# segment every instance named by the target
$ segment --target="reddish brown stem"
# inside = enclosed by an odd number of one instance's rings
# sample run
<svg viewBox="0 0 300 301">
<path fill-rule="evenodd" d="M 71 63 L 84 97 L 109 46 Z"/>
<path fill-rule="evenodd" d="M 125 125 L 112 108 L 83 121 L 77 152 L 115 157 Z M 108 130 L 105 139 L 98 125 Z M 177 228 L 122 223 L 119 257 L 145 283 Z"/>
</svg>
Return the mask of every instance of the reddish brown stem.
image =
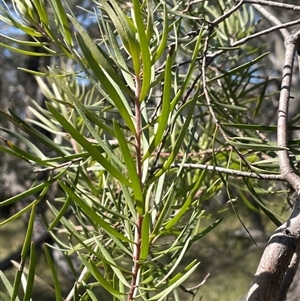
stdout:
<svg viewBox="0 0 300 301">
<path fill-rule="evenodd" d="M 140 185 L 142 185 L 142 166 L 141 159 L 142 161 L 141 138 L 141 103 L 139 98 L 141 89 L 141 80 L 139 76 L 137 76 L 136 79 L 135 104 L 135 127 L 136 131 L 135 136 L 136 161 L 136 167 L 140 182 Z M 140 267 L 139 258 L 140 260 L 141 242 L 141 232 L 143 220 L 143 215 L 139 214 L 137 220 L 136 225 L 134 242 L 133 261 L 132 275 L 131 284 L 128 296 L 128 301 L 130 301 L 134 299 L 137 287 L 138 278 Z"/>
</svg>

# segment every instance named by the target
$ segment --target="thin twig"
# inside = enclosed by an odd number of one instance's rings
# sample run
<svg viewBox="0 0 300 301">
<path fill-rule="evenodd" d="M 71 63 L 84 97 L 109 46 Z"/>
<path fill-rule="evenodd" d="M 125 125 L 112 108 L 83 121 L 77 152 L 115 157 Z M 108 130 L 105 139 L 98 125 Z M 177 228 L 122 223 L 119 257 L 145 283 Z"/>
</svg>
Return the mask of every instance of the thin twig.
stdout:
<svg viewBox="0 0 300 301">
<path fill-rule="evenodd" d="M 170 166 L 170 168 L 178 168 L 182 167 L 192 169 L 199 169 L 216 172 L 221 173 L 229 174 L 234 176 L 241 177 L 256 178 L 254 179 L 268 180 L 285 181 L 285 179 L 282 175 L 278 174 L 265 174 L 250 172 L 243 171 L 226 168 L 221 167 L 212 165 L 201 164 L 185 163 L 184 164 L 180 163 L 175 163 Z M 159 165 L 154 165 L 151 169 L 151 171 L 159 169 L 163 167 L 163 164 L 157 164 Z"/>
<path fill-rule="evenodd" d="M 272 1 L 258 0 L 238 0 L 235 2 L 250 3 L 254 3 L 262 5 L 264 5 L 272 7 L 284 8 L 285 10 L 289 10 L 300 11 L 300 6 L 298 6 L 290 4 L 276 2 Z"/>
<path fill-rule="evenodd" d="M 266 18 L 272 22 L 270 23 L 272 23 L 277 26 L 281 26 L 282 24 L 282 22 L 268 11 L 267 9 L 262 6 L 257 4 L 253 4 L 253 7 L 258 11 Z M 285 28 L 281 28 L 280 31 L 284 39 L 285 39 L 290 35 L 288 30 Z"/>
<path fill-rule="evenodd" d="M 232 47 L 241 45 L 251 40 L 260 36 L 268 34 L 272 32 L 280 29 L 285 28 L 299 24 L 300 24 L 300 19 L 293 21 L 274 26 L 270 28 L 259 32 L 251 35 L 239 40 L 236 42 L 231 44 Z"/>
</svg>

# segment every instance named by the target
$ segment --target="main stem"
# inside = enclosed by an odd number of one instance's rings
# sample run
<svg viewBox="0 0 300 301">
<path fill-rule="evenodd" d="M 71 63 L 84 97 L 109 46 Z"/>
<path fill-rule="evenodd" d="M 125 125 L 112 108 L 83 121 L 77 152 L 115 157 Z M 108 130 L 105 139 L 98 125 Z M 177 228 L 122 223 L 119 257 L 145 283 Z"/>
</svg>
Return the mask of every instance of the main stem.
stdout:
<svg viewBox="0 0 300 301">
<path fill-rule="evenodd" d="M 128 297 L 128 301 L 132 301 L 134 298 L 137 290 L 138 284 L 140 267 L 140 263 L 141 239 L 141 232 L 143 220 L 143 216 L 139 212 L 138 215 L 135 227 L 135 234 L 134 243 L 133 258 L 132 279 Z M 141 89 L 141 79 L 138 74 L 136 77 L 135 103 L 135 127 L 136 131 L 135 138 L 136 160 L 136 167 L 140 182 L 140 186 L 142 186 L 142 171 L 141 162 L 142 158 L 141 141 L 141 103 L 139 98 Z"/>
</svg>

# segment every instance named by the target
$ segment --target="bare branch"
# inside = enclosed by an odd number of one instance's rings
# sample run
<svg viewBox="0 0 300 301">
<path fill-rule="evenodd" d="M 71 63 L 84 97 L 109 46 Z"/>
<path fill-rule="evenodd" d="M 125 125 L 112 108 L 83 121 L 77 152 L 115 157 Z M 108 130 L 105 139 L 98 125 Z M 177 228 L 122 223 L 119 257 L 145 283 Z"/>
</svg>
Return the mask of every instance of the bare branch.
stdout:
<svg viewBox="0 0 300 301">
<path fill-rule="evenodd" d="M 260 5 L 256 4 L 253 4 L 253 7 L 258 11 L 272 23 L 277 26 L 281 26 L 282 24 L 282 22 L 268 11 L 268 10 Z M 285 28 L 281 28 L 280 31 L 282 35 L 284 38 L 285 39 L 290 35 L 288 30 Z"/>
<path fill-rule="evenodd" d="M 289 10 L 300 11 L 300 6 L 298 6 L 290 4 L 276 2 L 272 1 L 258 0 L 238 0 L 235 2 L 250 3 L 254 3 L 267 6 L 274 7 L 283 8 L 287 10 Z"/>
<path fill-rule="evenodd" d="M 278 128 L 277 132 L 278 138 L 278 147 L 288 148 L 287 137 L 287 121 L 290 93 L 292 77 L 293 66 L 295 54 L 296 49 L 300 42 L 300 36 L 299 31 L 296 36 L 294 35 L 290 36 L 285 42 L 286 49 L 282 80 L 280 96 L 279 102 L 278 121 Z M 280 168 L 282 174 L 293 188 L 294 188 L 298 195 L 300 194 L 300 177 L 296 175 L 290 163 L 289 155 L 288 150 L 282 149 L 278 151 L 278 156 Z"/>
<path fill-rule="evenodd" d="M 293 281 L 295 275 L 297 271 L 299 264 L 299 251 L 297 252 L 295 252 L 293 256 L 289 266 L 285 274 L 284 278 L 282 282 L 278 296 L 278 300 L 286 300 L 286 297 L 289 289 Z"/>
<path fill-rule="evenodd" d="M 271 238 L 263 254 L 259 265 L 255 274 L 254 281 L 250 289 L 247 297 L 247 301 L 253 301 L 258 300 L 271 301 L 284 300 L 295 274 L 295 270 L 299 264 L 300 236 L 300 177 L 296 175 L 290 163 L 288 150 L 281 148 L 278 152 L 278 156 L 281 174 L 294 189 L 297 193 L 297 197 L 291 217 L 281 226 L 277 229 Z M 300 40 L 300 31 L 295 34 L 288 37 L 285 42 L 286 49 L 281 88 L 279 103 L 277 139 L 279 147 L 288 148 L 287 135 L 287 118 L 293 67 L 293 62 L 296 50 L 299 46 Z"/>
<path fill-rule="evenodd" d="M 175 163 L 170 166 L 170 168 L 178 168 L 182 167 L 192 169 L 199 169 L 216 172 L 228 174 L 239 177 L 245 177 L 258 179 L 265 180 L 270 180 L 283 181 L 285 180 L 283 176 L 278 174 L 265 174 L 250 172 L 243 171 L 225 168 L 217 166 L 211 165 L 201 164 L 183 163 L 185 164 L 179 163 Z M 163 167 L 163 164 L 157 164 L 159 165 L 154 165 L 151 169 L 152 172 Z"/>
<path fill-rule="evenodd" d="M 291 216 L 286 223 L 279 227 L 271 237 L 266 248 L 265 249 L 255 275 L 254 280 L 247 297 L 247 301 L 256 301 L 258 300 L 271 301 L 284 300 L 282 299 L 278 299 L 279 292 L 281 288 L 288 266 L 293 266 L 292 259 L 295 259 L 294 253 L 298 251 L 300 243 L 300 232 L 299 228 L 300 222 L 300 196 L 298 196 Z M 290 288 L 284 288 L 287 290 Z"/>
<path fill-rule="evenodd" d="M 280 29 L 289 27 L 295 25 L 300 24 L 300 19 L 297 20 L 289 22 L 274 26 L 270 28 L 256 33 L 239 40 L 234 43 L 233 42 L 230 46 L 234 47 L 237 46 L 241 45 L 253 39 L 263 35 L 268 34 L 272 32 Z"/>
</svg>

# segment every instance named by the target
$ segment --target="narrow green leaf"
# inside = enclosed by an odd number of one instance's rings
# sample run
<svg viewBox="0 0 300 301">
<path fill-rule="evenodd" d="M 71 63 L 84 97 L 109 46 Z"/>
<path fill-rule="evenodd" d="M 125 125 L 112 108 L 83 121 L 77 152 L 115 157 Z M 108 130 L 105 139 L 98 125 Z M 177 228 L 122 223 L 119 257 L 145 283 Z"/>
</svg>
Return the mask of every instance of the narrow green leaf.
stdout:
<svg viewBox="0 0 300 301">
<path fill-rule="evenodd" d="M 108 145 L 104 142 L 103 141 L 94 128 L 89 119 L 94 120 L 96 120 L 97 118 L 94 114 L 87 109 L 76 97 L 66 86 L 60 83 L 59 82 L 56 78 L 56 82 L 69 97 L 74 104 L 77 111 L 82 118 L 83 118 L 84 122 L 89 130 L 100 146 L 106 153 L 112 161 L 116 162 L 118 166 L 122 169 L 124 169 L 124 166 L 120 161 L 114 154 Z M 108 134 L 113 134 L 111 135 L 115 136 L 114 132 L 110 130 L 109 130 Z M 98 119 L 97 124 L 99 124 L 99 119 Z"/>
<path fill-rule="evenodd" d="M 192 273 L 196 270 L 200 263 L 197 263 L 188 271 L 184 274 L 175 282 L 167 288 L 158 294 L 150 298 L 149 301 L 153 301 L 156 300 L 160 301 L 164 300 L 166 296 L 170 293 L 176 288 L 180 285 L 191 276 Z"/>
<path fill-rule="evenodd" d="M 151 40 L 153 35 L 154 17 L 154 5 L 153 1 L 149 0 L 147 0 L 147 19 L 146 34 L 148 45 Z"/>
<path fill-rule="evenodd" d="M 72 201 L 72 199 L 69 195 L 63 203 L 63 205 L 59 212 L 49 226 L 48 229 L 49 232 L 59 223 L 61 219 L 69 208 Z M 48 205 L 52 207 L 50 203 Z"/>
<path fill-rule="evenodd" d="M 119 239 L 124 242 L 132 242 L 114 228 L 113 228 L 105 221 L 99 216 L 97 214 L 92 208 L 88 205 L 70 188 L 67 185 L 60 181 L 58 181 L 63 190 L 80 206 L 80 209 L 84 211 L 93 221 L 99 225 L 107 232 L 110 237 L 113 236 Z"/>
<path fill-rule="evenodd" d="M 1 5 L 0 10 L 3 14 L 4 15 L 0 14 L 0 20 L 9 25 L 12 25 L 13 27 L 18 29 L 22 31 L 30 36 L 35 37 L 42 37 L 42 34 L 34 29 L 34 28 L 24 25 L 20 22 L 14 17 L 7 13 L 8 9 L 6 11 Z M 9 45 L 3 44 L 4 47 L 6 47 Z M 0 45 L 1 47 L 1 42 Z"/>
<path fill-rule="evenodd" d="M 102 54 L 100 46 L 99 49 L 87 33 L 82 27 L 76 19 L 77 18 L 70 17 L 70 19 L 73 24 L 78 31 L 80 35 L 81 39 L 81 46 L 86 46 L 82 48 L 85 49 L 89 49 L 88 55 L 90 53 L 94 60 L 97 66 L 101 67 L 104 71 L 105 70 L 116 84 L 116 85 L 122 89 L 126 94 L 131 95 L 131 91 L 127 88 L 124 82 L 119 76 L 115 69 L 114 69 L 112 65 L 107 59 L 104 54 L 104 51 Z M 91 69 L 94 65 L 88 65 Z M 99 79 L 101 82 L 101 77 Z M 93 60 L 90 61 L 93 62 Z"/>
<path fill-rule="evenodd" d="M 222 222 L 223 219 L 217 219 L 216 221 L 207 227 L 199 233 L 195 234 L 197 235 L 192 236 L 191 240 L 191 244 L 198 240 L 202 238 L 211 231 L 218 225 Z"/>
<path fill-rule="evenodd" d="M 176 196 L 176 192 L 174 188 L 175 186 L 175 182 L 173 182 L 167 192 L 165 193 L 166 199 L 162 197 L 160 200 L 156 198 L 156 203 L 158 207 L 159 204 L 163 204 L 158 213 L 158 216 L 154 225 L 154 228 L 152 232 L 152 235 L 158 235 L 158 234 L 161 230 L 166 219 L 168 219 L 174 200 Z M 161 183 L 158 185 L 162 185 L 164 182 L 164 178 L 162 181 L 161 178 L 166 176 L 163 173 L 162 176 L 159 178 L 159 182 L 161 179 Z"/>
<path fill-rule="evenodd" d="M 1 269 L 0 271 L 0 278 L 4 286 L 9 294 L 9 296 L 7 300 L 9 301 L 13 300 L 9 297 L 11 297 L 13 293 L 13 289 L 14 289 L 12 285 L 5 275 Z M 15 301 L 20 301 L 18 297 L 16 297 Z M 4 294 L 0 296 L 2 297 L 0 298 L 3 298 Z M 2 284 L 1 287 L 3 288 Z M 6 296 L 5 297 L 6 299 Z"/>
<path fill-rule="evenodd" d="M 164 10 L 164 16 L 163 18 L 164 22 L 162 32 L 162 38 L 159 46 L 155 52 L 152 61 L 153 64 L 159 59 L 165 50 L 167 45 L 168 33 L 169 33 L 168 20 L 168 16 L 167 11 L 166 2 L 163 2 Z"/>
<path fill-rule="evenodd" d="M 44 145 L 57 152 L 58 154 L 63 155 L 69 155 L 69 153 L 50 139 L 44 135 L 38 130 L 28 124 L 26 121 L 19 117 L 11 111 L 10 112 L 11 116 L 4 111 L 0 109 L 0 114 L 4 115 L 6 118 L 29 135 L 31 137 L 36 139 Z"/>
<path fill-rule="evenodd" d="M 136 24 L 138 34 L 142 58 L 143 66 L 143 74 L 142 72 L 143 78 L 142 85 L 139 97 L 139 100 L 142 101 L 145 99 L 149 91 L 150 87 L 150 83 L 152 75 L 151 72 L 151 57 L 148 43 L 148 39 L 147 39 L 142 17 L 142 12 L 140 8 L 140 4 L 139 0 L 133 0 L 133 7 Z"/>
<path fill-rule="evenodd" d="M 182 206 L 181 206 L 180 210 L 176 212 L 175 216 L 166 224 L 165 228 L 168 229 L 169 229 L 179 222 L 180 218 L 190 209 L 190 206 L 193 200 L 195 195 L 199 190 L 199 188 L 205 178 L 206 173 L 207 175 L 207 170 L 203 170 L 197 180 L 193 188 L 189 194 L 186 200 Z"/>
<path fill-rule="evenodd" d="M 250 183 L 250 180 L 245 178 L 243 178 L 244 182 L 246 185 L 251 195 L 254 199 L 258 205 L 261 209 L 272 222 L 278 227 L 280 227 L 282 223 L 278 220 L 274 213 L 268 208 L 267 207 L 255 191 L 253 187 Z"/>
<path fill-rule="evenodd" d="M 51 255 L 48 249 L 48 246 L 46 245 L 45 244 L 44 249 L 48 265 L 50 268 L 54 285 L 55 296 L 55 300 L 57 301 L 61 301 L 62 300 L 61 287 L 57 272 L 57 268 L 54 263 Z"/>
<path fill-rule="evenodd" d="M 81 135 L 81 133 L 76 129 L 53 107 L 49 104 L 48 105 L 49 111 L 51 112 L 56 119 L 66 130 L 86 151 L 88 151 L 92 158 L 102 165 L 111 175 L 120 181 L 129 186 L 130 186 L 130 184 L 126 178 L 115 168 L 114 168 L 108 160 L 88 141 L 87 141 L 85 137 Z"/>
<path fill-rule="evenodd" d="M 183 271 L 178 273 L 168 281 L 169 285 L 173 284 L 174 283 L 180 279 L 184 274 L 185 276 L 185 273 L 191 269 L 196 263 L 197 265 L 197 261 L 196 259 L 194 260 L 185 267 Z M 199 262 L 198 265 L 200 264 Z"/>
<path fill-rule="evenodd" d="M 149 254 L 150 236 L 150 216 L 149 212 L 146 212 L 144 216 L 142 224 L 141 241 L 141 247 L 140 260 L 146 260 Z"/>
<path fill-rule="evenodd" d="M 17 53 L 22 54 L 28 56 L 34 56 L 41 57 L 50 56 L 53 54 L 40 53 L 42 52 L 37 52 L 26 50 L 19 48 L 14 47 L 0 42 L 0 47 L 2 47 Z"/>
<path fill-rule="evenodd" d="M 111 284 L 106 280 L 102 274 L 99 269 L 92 260 L 87 260 L 83 255 L 79 254 L 81 260 L 86 267 L 87 267 L 90 272 L 100 284 L 105 289 L 111 294 L 119 298 L 123 294 L 118 291 L 118 290 L 111 286 Z"/>
<path fill-rule="evenodd" d="M 113 102 L 113 103 L 117 108 L 119 112 L 123 118 L 125 123 L 134 134 L 135 132 L 135 128 L 131 116 L 131 110 L 124 95 L 120 89 L 117 85 L 105 70 L 100 67 L 97 62 L 94 58 L 84 42 L 80 36 L 78 36 L 78 41 L 81 48 L 89 64 L 89 66 L 93 71 L 96 76 L 101 83 L 104 88 L 110 96 L 110 98 Z"/>
<path fill-rule="evenodd" d="M 36 207 L 35 203 L 31 208 L 31 213 L 29 219 L 26 233 L 25 237 L 24 242 L 21 253 L 21 261 L 22 267 L 25 263 L 25 261 L 28 254 L 29 249 L 30 249 L 32 233 L 34 224 L 35 216 L 35 205 Z"/>
<path fill-rule="evenodd" d="M 121 148 L 123 158 L 128 169 L 128 174 L 131 180 L 131 185 L 133 189 L 136 203 L 138 210 L 140 214 L 143 214 L 144 210 L 144 204 L 140 178 L 137 172 L 135 164 L 133 160 L 133 157 L 128 147 L 128 143 L 125 139 L 123 134 L 117 122 L 114 120 L 113 122 L 116 135 L 117 138 L 119 142 L 120 150 Z"/>
<path fill-rule="evenodd" d="M 128 65 L 125 60 L 121 52 L 120 47 L 116 41 L 116 37 L 111 28 L 108 22 L 107 22 L 106 26 L 108 34 L 110 45 L 113 49 L 116 61 L 122 73 L 125 80 L 129 87 L 133 90 L 135 89 L 135 84 L 133 79 L 133 75 L 131 73 L 128 68 Z"/>
<path fill-rule="evenodd" d="M 194 97 L 193 100 L 185 104 L 181 109 L 186 108 L 186 106 L 190 105 L 190 107 L 184 124 L 177 139 L 174 147 L 170 155 L 166 161 L 161 169 L 155 174 L 154 178 L 156 179 L 162 175 L 169 168 L 176 158 L 176 157 L 184 139 L 187 131 L 190 124 L 190 120 L 192 119 L 194 112 L 194 107 L 197 97 Z M 179 113 L 181 110 L 177 112 Z"/>
<path fill-rule="evenodd" d="M 133 30 L 133 26 L 132 22 L 123 12 L 120 7 L 118 3 L 113 0 L 107 1 L 108 0 L 103 0 L 102 3 L 111 20 L 112 20 L 115 27 L 125 47 L 128 52 L 132 57 L 135 74 L 139 74 L 140 70 L 140 48 L 138 43 L 135 37 L 135 34 Z"/>
<path fill-rule="evenodd" d="M 130 285 L 126 279 L 125 278 L 121 271 L 118 267 L 119 266 L 114 260 L 106 249 L 101 243 L 98 239 L 95 238 L 97 244 L 99 248 L 105 259 L 112 269 L 117 277 L 118 277 L 118 280 L 122 282 L 126 287 L 130 287 Z"/>
<path fill-rule="evenodd" d="M 16 155 L 20 158 L 27 161 L 28 162 L 32 161 L 37 163 L 43 166 L 48 166 L 52 167 L 53 165 L 50 164 L 43 160 L 32 155 L 27 151 L 25 151 L 23 150 L 13 143 L 11 141 L 5 140 L 6 145 L 11 148 Z"/>
<path fill-rule="evenodd" d="M 48 45 L 50 43 L 38 41 L 33 41 L 21 40 L 5 35 L 4 34 L 0 32 L 0 36 L 1 36 L 6 39 L 14 43 L 14 44 L 18 44 L 22 46 L 35 47 L 43 47 Z M 38 0 L 34 0 L 36 1 Z M 53 53 L 55 53 L 54 51 Z"/>
<path fill-rule="evenodd" d="M 14 300 L 18 299 L 18 295 L 21 282 L 21 278 L 23 273 L 23 270 L 20 266 L 16 273 L 14 280 L 13 286 L 13 290 L 12 294 L 11 301 L 16 301 Z"/>
<path fill-rule="evenodd" d="M 30 249 L 30 253 L 28 269 L 27 283 L 24 296 L 23 301 L 30 301 L 32 297 L 32 292 L 34 284 L 35 278 L 36 259 L 36 251 L 35 246 L 33 242 L 31 242 Z"/>
<path fill-rule="evenodd" d="M 183 95 L 183 93 L 187 91 L 188 87 L 193 76 L 195 76 L 195 69 L 197 65 L 197 60 L 199 56 L 199 53 L 201 49 L 202 45 L 202 37 L 204 33 L 205 28 L 206 27 L 202 26 L 198 36 L 196 44 L 194 48 L 191 62 L 189 65 L 188 70 L 183 83 L 182 82 L 181 88 L 180 88 L 171 102 L 171 110 L 173 110 L 178 102 L 182 99 Z M 199 93 L 198 89 L 195 93 Z M 196 88 L 199 89 L 199 87 Z"/>
<path fill-rule="evenodd" d="M 262 144 L 248 143 L 243 143 L 230 140 L 225 141 L 230 145 L 232 145 L 242 149 L 244 149 L 256 151 L 274 151 L 283 150 L 287 150 L 289 149 L 285 147 L 281 147 L 277 146 L 274 142 L 274 145 L 270 145 L 261 143 Z"/>
<path fill-rule="evenodd" d="M 173 272 L 178 266 L 183 258 L 184 254 L 185 255 L 190 243 L 190 238 L 188 238 L 184 244 L 181 250 L 180 249 L 180 254 L 177 256 L 176 261 L 172 264 L 171 268 L 164 276 L 156 285 L 157 288 L 161 283 L 163 283 L 171 276 Z"/>
<path fill-rule="evenodd" d="M 244 112 L 249 110 L 248 108 L 244 107 L 237 106 L 229 104 L 223 103 L 216 101 L 215 102 L 214 100 L 213 105 L 219 108 L 224 108 L 236 111 L 240 111 Z M 227 110 L 226 113 L 228 114 Z"/>
<path fill-rule="evenodd" d="M 39 148 L 38 148 L 30 141 L 25 137 L 19 134 L 14 131 L 12 131 L 8 129 L 6 129 L 0 126 L 0 130 L 4 131 L 14 137 L 17 138 L 18 141 L 22 142 L 30 148 L 41 160 L 45 160 L 46 158 L 42 152 L 41 152 Z"/>
<path fill-rule="evenodd" d="M 38 192 L 43 189 L 47 188 L 48 187 L 63 175 L 66 171 L 65 169 L 58 174 L 53 177 L 49 177 L 49 179 L 40 184 L 37 185 L 32 187 L 25 191 L 2 202 L 0 202 L 0 208 L 14 203 Z M 1 226 L 3 224 L 1 223 L 0 223 Z M 33 204 L 28 204 L 31 205 Z"/>
<path fill-rule="evenodd" d="M 66 14 L 65 9 L 62 4 L 60 0 L 50 0 L 50 3 L 53 9 L 55 15 L 58 22 L 59 23 L 58 28 L 66 41 L 68 45 L 72 46 L 72 38 L 69 26 L 68 19 Z"/>
<path fill-rule="evenodd" d="M 45 6 L 44 0 L 32 0 L 36 9 L 41 22 L 45 25 L 49 24 L 48 14 L 46 4 Z"/>
<path fill-rule="evenodd" d="M 142 160 L 145 161 L 152 153 L 162 140 L 163 134 L 165 132 L 168 122 L 170 115 L 170 100 L 171 94 L 172 76 L 171 69 L 172 61 L 170 55 L 168 54 L 166 62 L 165 72 L 164 85 L 163 95 L 162 106 L 162 110 L 160 115 L 158 119 L 158 126 L 157 131 L 154 136 L 153 140 L 150 145 Z"/>
<path fill-rule="evenodd" d="M 261 60 L 266 56 L 269 55 L 269 52 L 267 52 L 250 61 L 244 64 L 240 65 L 237 67 L 225 72 L 224 73 L 213 78 L 208 80 L 207 83 L 209 83 L 211 82 L 219 79 L 225 77 L 238 74 L 241 71 L 248 68 L 253 65 L 260 61 Z"/>
</svg>

